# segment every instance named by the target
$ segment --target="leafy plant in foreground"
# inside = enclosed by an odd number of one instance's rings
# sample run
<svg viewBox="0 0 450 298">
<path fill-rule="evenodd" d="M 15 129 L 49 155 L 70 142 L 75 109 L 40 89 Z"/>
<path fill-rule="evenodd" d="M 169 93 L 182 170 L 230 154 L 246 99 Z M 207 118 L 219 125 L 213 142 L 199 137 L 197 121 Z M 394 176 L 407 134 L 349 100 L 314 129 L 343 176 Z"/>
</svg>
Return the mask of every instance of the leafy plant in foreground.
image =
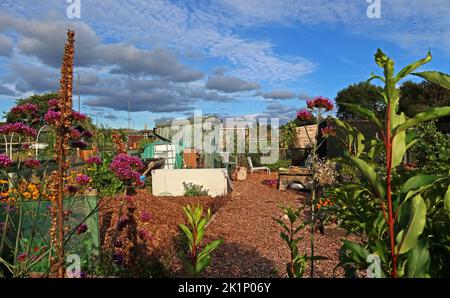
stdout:
<svg viewBox="0 0 450 298">
<path fill-rule="evenodd" d="M 410 74 L 420 77 L 450 90 L 450 76 L 444 73 L 431 71 L 414 73 L 417 68 L 431 61 L 431 53 L 424 58 L 405 67 L 398 73 L 394 74 L 394 62 L 379 49 L 374 57 L 378 66 L 383 69 L 384 77 L 373 75 L 370 79 L 379 79 L 384 85 L 382 93 L 386 106 L 385 117 L 384 121 L 379 120 L 373 111 L 354 104 L 340 103 L 375 124 L 381 134 L 381 142 L 372 139 L 367 149 L 363 141 L 365 136 L 355 143 L 356 148 L 355 152 L 348 152 L 347 160 L 356 167 L 368 182 L 367 190 L 370 196 L 379 201 L 380 209 L 375 232 L 369 233 L 372 237 L 368 246 L 364 247 L 359 244 L 347 241 L 343 244 L 352 254 L 351 259 L 358 264 L 365 263 L 370 252 L 367 248 L 379 256 L 383 265 L 392 277 L 406 276 L 411 277 L 422 277 L 429 276 L 430 260 L 429 248 L 432 244 L 434 235 L 423 234 L 429 214 L 430 202 L 427 191 L 435 187 L 437 182 L 447 181 L 449 177 L 419 173 L 409 177 L 400 174 L 400 166 L 408 149 L 415 145 L 418 140 L 407 134 L 407 130 L 423 122 L 450 115 L 450 107 L 443 107 L 433 108 L 408 119 L 403 112 L 399 112 L 400 91 L 397 87 L 399 81 Z M 384 149 L 386 158 L 382 168 L 378 167 L 374 161 L 375 153 L 380 144 Z M 438 211 L 449 205 L 450 195 L 447 190 L 447 195 L 439 195 Z M 339 121 L 335 123 L 344 130 L 349 130 L 345 123 Z"/>
<path fill-rule="evenodd" d="M 302 212 L 303 208 L 294 209 L 290 207 L 281 207 L 284 216 L 288 218 L 288 223 L 287 223 L 280 219 L 274 218 L 272 219 L 275 221 L 282 227 L 284 231 L 280 232 L 280 237 L 285 241 L 288 246 L 290 250 L 290 262 L 286 264 L 286 269 L 287 273 L 290 278 L 300 278 L 304 275 L 307 265 L 311 258 L 318 260 L 327 259 L 320 256 L 314 256 L 310 257 L 306 252 L 304 255 L 300 255 L 298 249 L 298 243 L 305 238 L 296 236 L 309 223 L 305 222 L 298 223 Z"/>
<path fill-rule="evenodd" d="M 224 241 L 221 239 L 213 241 L 205 245 L 203 249 L 200 248 L 201 243 L 206 231 L 206 226 L 211 218 L 211 211 L 209 208 L 206 215 L 207 216 L 203 217 L 203 209 L 200 205 L 194 208 L 188 204 L 183 210 L 188 220 L 189 227 L 182 223 L 179 226 L 184 235 L 188 245 L 189 255 L 188 257 L 182 255 L 180 256 L 189 274 L 195 277 L 205 269 L 210 264 L 211 258 L 211 253 Z"/>
</svg>

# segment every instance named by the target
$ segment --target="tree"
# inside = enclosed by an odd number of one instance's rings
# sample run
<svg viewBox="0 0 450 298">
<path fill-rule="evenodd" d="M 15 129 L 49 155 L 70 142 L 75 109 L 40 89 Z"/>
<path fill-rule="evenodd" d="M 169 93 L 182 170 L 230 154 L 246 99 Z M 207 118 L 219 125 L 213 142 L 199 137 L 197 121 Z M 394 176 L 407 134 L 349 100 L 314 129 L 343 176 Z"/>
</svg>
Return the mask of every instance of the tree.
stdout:
<svg viewBox="0 0 450 298">
<path fill-rule="evenodd" d="M 430 107 L 435 107 L 450 106 L 450 91 L 436 84 L 426 81 L 420 83 L 416 83 L 411 81 L 405 81 L 400 88 L 400 94 L 401 98 L 399 107 L 400 111 L 404 112 L 407 117 L 412 117 L 418 113 L 426 111 Z"/>
<path fill-rule="evenodd" d="M 353 84 L 343 89 L 337 93 L 335 100 L 337 107 L 337 116 L 339 119 L 350 120 L 361 120 L 362 118 L 341 103 L 346 103 L 357 104 L 373 111 L 379 116 L 380 116 L 385 108 L 384 100 L 380 92 L 384 91 L 382 88 L 374 85 L 367 82 L 361 82 L 356 84 Z"/>
<path fill-rule="evenodd" d="M 52 99 L 58 99 L 58 93 L 46 93 L 41 95 L 35 94 L 27 98 L 16 99 L 16 105 L 18 106 L 30 103 L 34 104 L 38 107 L 37 116 L 39 120 L 32 124 L 35 128 L 44 125 L 45 123 L 44 117 L 47 112 L 49 108 L 48 101 Z M 21 115 L 10 111 L 5 113 L 5 117 L 8 123 L 11 123 L 23 120 Z"/>
</svg>

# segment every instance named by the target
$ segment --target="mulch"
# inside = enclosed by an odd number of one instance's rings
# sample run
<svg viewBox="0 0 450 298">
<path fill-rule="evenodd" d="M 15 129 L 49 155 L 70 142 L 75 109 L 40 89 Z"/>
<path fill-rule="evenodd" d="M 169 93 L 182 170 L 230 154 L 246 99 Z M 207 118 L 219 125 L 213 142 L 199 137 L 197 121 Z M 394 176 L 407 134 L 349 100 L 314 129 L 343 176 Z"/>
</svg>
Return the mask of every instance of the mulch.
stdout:
<svg viewBox="0 0 450 298">
<path fill-rule="evenodd" d="M 211 208 L 214 215 L 207 229 L 205 238 L 207 242 L 221 237 L 225 242 L 212 254 L 211 266 L 202 273 L 202 277 L 287 277 L 285 268 L 289 258 L 289 249 L 279 236 L 281 229 L 274 221 L 272 217 L 283 218 L 280 206 L 285 205 L 297 207 L 305 203 L 308 196 L 304 193 L 293 191 L 281 191 L 262 184 L 265 179 L 276 178 L 277 174 L 255 173 L 246 180 L 234 182 L 234 191 L 226 197 L 221 198 L 199 197 L 155 197 L 146 190 L 139 190 L 134 198 L 136 229 L 145 229 L 150 237 L 143 239 L 134 239 L 131 244 L 125 244 L 119 251 L 132 251 L 124 254 L 131 259 L 132 253 L 138 253 L 140 260 L 145 259 L 158 260 L 161 270 L 153 271 L 154 276 L 187 276 L 177 256 L 180 245 L 178 224 L 186 222 L 182 209 L 187 204 L 199 204 L 205 208 Z M 338 262 L 338 252 L 341 245 L 341 239 L 345 236 L 343 231 L 331 225 L 325 227 L 325 235 L 315 232 L 315 254 L 327 257 L 327 260 L 315 261 L 315 277 L 340 277 L 344 274 L 340 268 L 333 272 Z M 125 242 L 127 237 L 126 231 L 116 234 L 116 228 L 120 210 L 124 210 L 120 198 L 105 198 L 99 211 L 102 251 L 108 253 L 114 253 L 118 250 L 114 245 L 114 239 L 118 237 Z M 299 245 L 300 254 L 309 253 L 310 233 L 309 228 L 300 232 L 304 238 Z M 125 262 L 131 271 L 142 268 L 142 263 Z M 151 214 L 150 222 L 142 222 L 140 216 L 144 211 Z M 308 269 L 305 278 L 310 273 Z"/>
</svg>

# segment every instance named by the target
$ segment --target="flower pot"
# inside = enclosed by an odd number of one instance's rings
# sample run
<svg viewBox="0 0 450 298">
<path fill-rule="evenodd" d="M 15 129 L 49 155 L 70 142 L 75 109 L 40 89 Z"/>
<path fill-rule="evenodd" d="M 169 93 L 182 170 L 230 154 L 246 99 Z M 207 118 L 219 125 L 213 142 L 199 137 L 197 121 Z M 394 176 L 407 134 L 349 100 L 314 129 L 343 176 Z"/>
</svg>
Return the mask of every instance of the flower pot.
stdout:
<svg viewBox="0 0 450 298">
<path fill-rule="evenodd" d="M 92 149 L 83 149 L 85 150 L 80 150 L 80 156 L 83 160 L 85 162 L 91 157 L 95 156 L 96 154 L 96 150 Z"/>
</svg>

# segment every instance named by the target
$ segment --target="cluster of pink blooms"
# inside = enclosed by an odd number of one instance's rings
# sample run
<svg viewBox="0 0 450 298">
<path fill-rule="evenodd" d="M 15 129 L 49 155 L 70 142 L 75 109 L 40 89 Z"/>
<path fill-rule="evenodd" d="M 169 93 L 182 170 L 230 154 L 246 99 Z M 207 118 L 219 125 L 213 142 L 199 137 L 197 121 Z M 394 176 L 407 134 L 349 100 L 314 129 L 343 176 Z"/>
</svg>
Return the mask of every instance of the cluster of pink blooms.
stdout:
<svg viewBox="0 0 450 298">
<path fill-rule="evenodd" d="M 57 99 L 50 99 L 48 102 L 48 106 L 54 108 L 58 106 L 59 102 L 59 100 Z"/>
<path fill-rule="evenodd" d="M 333 110 L 334 106 L 332 102 L 327 98 L 321 96 L 317 96 L 319 97 L 316 97 L 312 100 L 308 100 L 307 103 L 307 107 L 310 109 L 318 108 L 321 109 L 326 109 L 324 110 L 329 111 Z"/>
<path fill-rule="evenodd" d="M 309 110 L 305 109 L 301 109 L 301 110 L 297 112 L 297 117 L 300 121 L 304 121 L 308 120 L 312 118 L 312 114 Z"/>
<path fill-rule="evenodd" d="M 75 180 L 79 185 L 85 185 L 89 184 L 92 180 L 88 175 L 84 174 L 81 174 L 79 175 L 75 178 Z"/>
<path fill-rule="evenodd" d="M 44 118 L 46 122 L 50 125 L 54 125 L 57 124 L 58 120 L 59 122 L 61 117 L 61 112 L 52 110 L 51 109 L 45 114 Z"/>
<path fill-rule="evenodd" d="M 334 127 L 332 126 L 328 126 L 326 127 L 321 129 L 321 132 L 324 137 L 333 136 L 337 135 L 336 134 L 336 131 Z"/>
<path fill-rule="evenodd" d="M 36 169 L 40 167 L 41 165 L 40 161 L 36 159 L 28 159 L 24 161 L 24 165 L 27 167 L 31 169 Z"/>
<path fill-rule="evenodd" d="M 4 154 L 0 154 L 0 168 L 8 168 L 12 165 L 12 161 L 11 160 L 8 156 Z"/>
<path fill-rule="evenodd" d="M 27 104 L 20 105 L 12 108 L 11 111 L 13 113 L 20 113 L 32 115 L 37 113 L 38 112 L 38 108 L 37 105 L 30 103 L 25 103 Z"/>
<path fill-rule="evenodd" d="M 96 164 L 98 165 L 102 164 L 102 159 L 100 157 L 95 156 L 88 158 L 86 161 L 86 163 L 92 165 L 92 164 Z"/>
<path fill-rule="evenodd" d="M 82 121 L 87 119 L 87 116 L 81 113 L 74 111 L 72 111 L 72 116 L 74 120 Z"/>
<path fill-rule="evenodd" d="M 15 133 L 26 136 L 36 137 L 37 133 L 36 130 L 21 122 L 14 122 L 16 123 L 12 123 L 4 125 L 0 127 L 0 134 L 6 134 Z"/>
<path fill-rule="evenodd" d="M 136 185 L 142 185 L 142 181 L 141 181 L 139 172 L 136 172 L 143 168 L 143 164 L 139 158 L 130 156 L 126 154 L 122 153 L 117 155 L 113 160 L 110 165 L 110 169 L 114 172 L 117 177 L 124 182 Z"/>
<path fill-rule="evenodd" d="M 72 128 L 70 133 L 71 135 L 71 139 L 76 140 L 77 140 L 81 139 L 82 135 L 82 134 L 78 129 Z"/>
</svg>

